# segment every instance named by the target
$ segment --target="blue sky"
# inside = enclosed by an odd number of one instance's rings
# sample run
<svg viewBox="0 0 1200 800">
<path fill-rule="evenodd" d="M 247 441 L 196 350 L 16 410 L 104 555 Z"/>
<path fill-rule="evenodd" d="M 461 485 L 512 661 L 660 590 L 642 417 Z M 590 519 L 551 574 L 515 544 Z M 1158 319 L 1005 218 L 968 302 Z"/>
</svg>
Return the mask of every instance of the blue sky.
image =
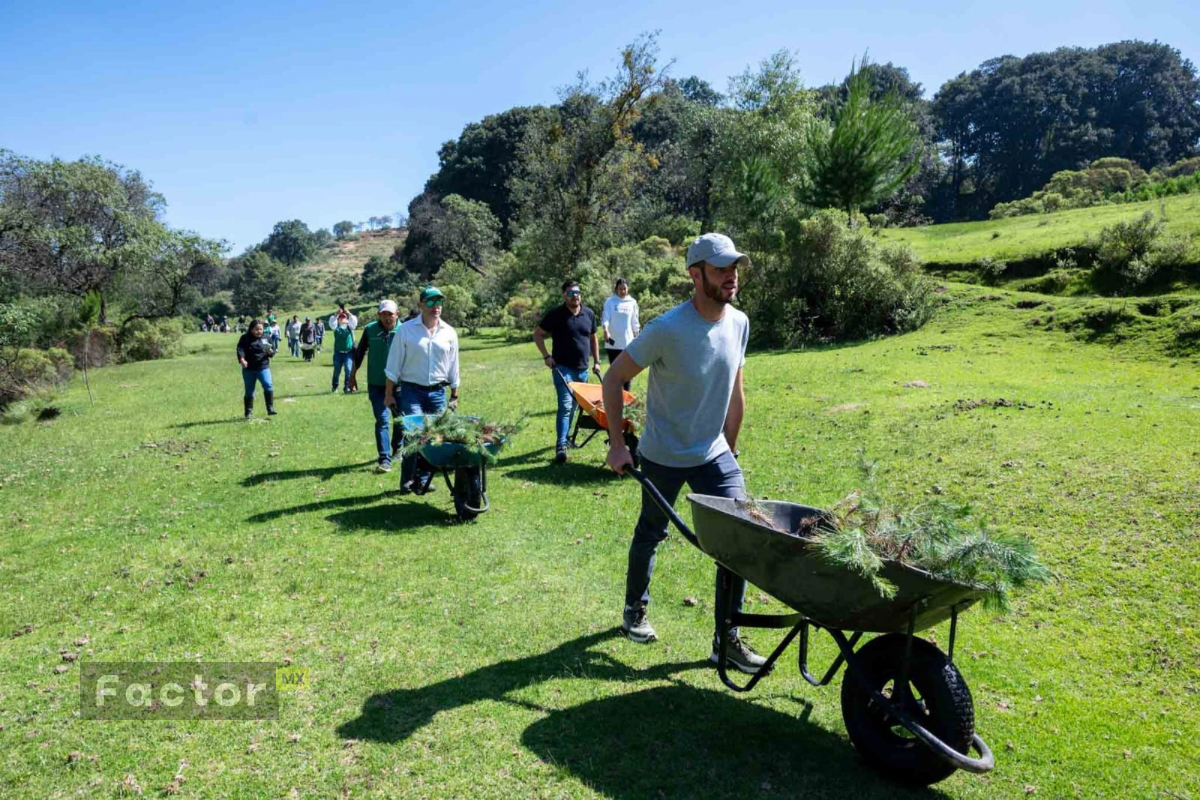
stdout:
<svg viewBox="0 0 1200 800">
<path fill-rule="evenodd" d="M 167 198 L 169 224 L 230 241 L 237 250 L 263 239 L 277 220 L 299 218 L 316 228 L 404 209 L 437 165 L 436 149 L 470 122 L 515 105 L 549 103 L 580 69 L 599 77 L 612 73 L 619 48 L 643 31 L 660 30 L 661 52 L 678 78 L 696 74 L 723 91 L 730 77 L 780 48 L 794 51 L 809 86 L 840 80 L 857 54 L 905 66 L 930 96 L 942 82 L 990 57 L 1130 39 L 1161 40 L 1200 61 L 1200 4 L 1192 0 L 1057 2 L 926 2 L 914 10 L 852 0 L 815 5 L 786 0 L 739 3 L 621 0 L 602 3 L 462 1 L 382 4 L 377 7 L 315 2 L 68 2 L 0 1 L 0 147 L 37 158 L 94 154 L 142 171 Z"/>
</svg>

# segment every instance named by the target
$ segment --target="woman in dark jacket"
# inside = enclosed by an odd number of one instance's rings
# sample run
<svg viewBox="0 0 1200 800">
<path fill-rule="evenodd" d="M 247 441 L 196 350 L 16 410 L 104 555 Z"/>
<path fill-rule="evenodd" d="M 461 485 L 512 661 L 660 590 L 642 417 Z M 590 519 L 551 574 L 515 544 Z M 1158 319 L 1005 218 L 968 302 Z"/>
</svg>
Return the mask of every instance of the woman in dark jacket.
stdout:
<svg viewBox="0 0 1200 800">
<path fill-rule="evenodd" d="M 242 369 L 244 385 L 244 411 L 246 419 L 250 419 L 252 415 L 256 382 L 262 383 L 268 416 L 277 414 L 273 404 L 273 388 L 269 365 L 270 359 L 276 352 L 264 337 L 264 323 L 256 319 L 251 321 L 247 332 L 240 337 L 237 344 L 237 356 Z"/>
<path fill-rule="evenodd" d="M 306 362 L 311 362 L 314 354 L 316 335 L 316 328 L 311 322 L 310 318 L 306 317 L 304 323 L 300 325 L 299 334 L 300 349 Z"/>
</svg>

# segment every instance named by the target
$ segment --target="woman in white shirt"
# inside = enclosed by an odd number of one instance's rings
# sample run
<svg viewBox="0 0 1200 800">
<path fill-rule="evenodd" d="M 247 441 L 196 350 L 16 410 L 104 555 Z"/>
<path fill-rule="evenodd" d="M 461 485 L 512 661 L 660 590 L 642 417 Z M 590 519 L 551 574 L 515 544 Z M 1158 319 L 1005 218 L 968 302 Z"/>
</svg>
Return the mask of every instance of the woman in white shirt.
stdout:
<svg viewBox="0 0 1200 800">
<path fill-rule="evenodd" d="M 629 293 L 627 281 L 621 276 L 614 284 L 614 293 L 604 304 L 602 316 L 606 354 L 610 365 L 640 332 L 639 311 L 637 301 Z M 628 392 L 630 385 L 627 381 L 623 386 Z"/>
</svg>

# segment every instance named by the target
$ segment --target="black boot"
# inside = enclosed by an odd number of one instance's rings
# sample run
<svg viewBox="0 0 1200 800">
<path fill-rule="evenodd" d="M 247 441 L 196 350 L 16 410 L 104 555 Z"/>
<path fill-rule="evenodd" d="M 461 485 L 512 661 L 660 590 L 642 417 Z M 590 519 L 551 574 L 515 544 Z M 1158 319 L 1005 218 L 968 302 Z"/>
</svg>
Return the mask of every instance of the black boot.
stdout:
<svg viewBox="0 0 1200 800">
<path fill-rule="evenodd" d="M 274 415 L 277 413 L 273 404 L 273 391 L 264 391 L 264 397 L 268 415 Z"/>
<path fill-rule="evenodd" d="M 244 413 L 245 419 L 251 419 L 253 410 L 254 398 L 252 397 L 244 397 Z"/>
</svg>

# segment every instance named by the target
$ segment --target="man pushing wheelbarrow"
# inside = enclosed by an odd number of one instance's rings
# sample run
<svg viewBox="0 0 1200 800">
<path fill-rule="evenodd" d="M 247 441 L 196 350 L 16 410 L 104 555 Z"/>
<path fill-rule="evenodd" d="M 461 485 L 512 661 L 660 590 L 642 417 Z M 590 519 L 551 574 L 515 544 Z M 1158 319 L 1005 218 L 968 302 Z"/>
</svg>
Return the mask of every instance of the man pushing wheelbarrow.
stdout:
<svg viewBox="0 0 1200 800">
<path fill-rule="evenodd" d="M 738 270 L 750 262 L 726 235 L 711 233 L 698 237 L 687 249 L 687 268 L 694 285 L 693 297 L 650 322 L 614 362 L 603 378 L 603 399 L 609 427 L 608 466 L 621 475 L 634 459 L 624 441 L 622 384 L 649 368 L 645 425 L 639 448 L 643 473 L 672 505 L 686 482 L 694 493 L 737 499 L 745 496 L 744 477 L 736 459 L 736 445 L 745 409 L 743 373 L 749 326 L 746 315 L 730 305 L 738 291 Z M 668 536 L 668 517 L 645 491 L 629 552 L 622 629 L 632 641 L 646 643 L 658 638 L 646 615 L 657 546 Z M 721 610 L 727 607 L 727 594 L 733 594 L 732 609 L 741 611 L 746 580 L 717 565 L 714 637 L 710 661 L 717 664 L 721 642 Z M 756 674 L 766 660 L 743 642 L 734 627 L 726 644 L 729 663 L 746 674 Z"/>
</svg>

